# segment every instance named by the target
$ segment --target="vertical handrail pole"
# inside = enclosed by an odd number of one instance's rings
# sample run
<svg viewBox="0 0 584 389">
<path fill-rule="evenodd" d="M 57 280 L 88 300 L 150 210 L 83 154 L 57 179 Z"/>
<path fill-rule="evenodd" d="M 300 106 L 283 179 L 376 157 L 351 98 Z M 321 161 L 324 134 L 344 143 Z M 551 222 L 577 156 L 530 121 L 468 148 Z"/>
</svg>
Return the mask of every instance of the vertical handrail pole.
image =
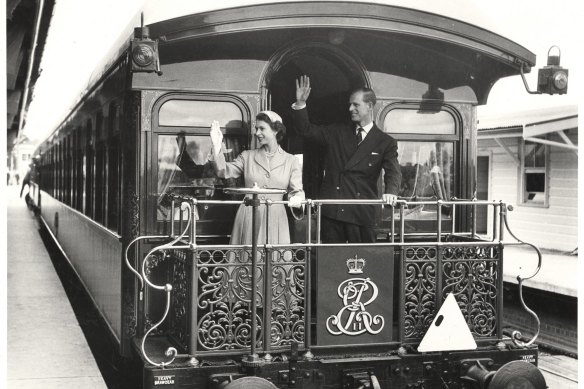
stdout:
<svg viewBox="0 0 584 389">
<path fill-rule="evenodd" d="M 182 234 L 183 230 L 183 210 L 182 206 L 184 201 L 182 198 L 179 207 L 179 225 L 178 227 L 181 234 Z"/>
<path fill-rule="evenodd" d="M 440 307 L 442 304 L 443 276 L 442 271 L 443 273 L 442 253 L 441 246 L 438 244 L 441 242 L 442 224 L 442 200 L 438 199 L 437 202 L 437 236 L 436 255 L 436 307 Z"/>
<path fill-rule="evenodd" d="M 452 226 L 451 231 L 453 235 L 455 234 L 456 230 L 456 204 L 452 204 Z"/>
<path fill-rule="evenodd" d="M 504 239 L 504 226 L 505 214 L 506 210 L 505 205 L 502 201 L 500 201 L 499 218 L 500 216 L 499 225 L 499 240 L 501 243 Z"/>
<path fill-rule="evenodd" d="M 471 233 L 473 239 L 476 235 L 476 204 L 473 204 L 471 207 L 471 211 L 472 215 L 471 220 Z M 473 201 L 477 200 L 475 199 L 471 200 Z"/>
<path fill-rule="evenodd" d="M 401 202 L 400 207 L 400 241 L 402 244 L 404 243 L 405 231 L 404 209 L 405 204 Z"/>
<path fill-rule="evenodd" d="M 192 199 L 191 198 L 191 202 L 192 208 L 190 217 L 191 219 L 191 234 L 189 243 L 190 243 L 191 248 L 195 248 L 196 244 L 196 230 L 197 208 L 197 199 L 196 198 Z"/>
<path fill-rule="evenodd" d="M 497 321 L 498 331 L 498 337 L 501 339 L 503 335 L 502 329 L 503 317 L 503 291 L 504 293 L 503 284 L 503 274 L 504 248 L 502 242 L 504 238 L 504 229 L 506 206 L 501 200 L 499 203 L 499 240 L 498 244 L 499 248 L 499 263 L 498 274 L 499 278 L 498 283 L 498 290 L 501 291 L 498 295 L 497 307 L 498 309 Z"/>
<path fill-rule="evenodd" d="M 498 213 L 498 209 L 499 205 L 497 204 L 493 204 L 493 211 L 492 236 L 492 240 L 490 241 L 495 241 L 497 237 L 497 229 Z"/>
<path fill-rule="evenodd" d="M 391 204 L 391 239 L 391 243 L 394 243 L 395 241 L 395 204 Z"/>
<path fill-rule="evenodd" d="M 442 200 L 437 200 L 437 240 L 438 244 L 441 240 L 442 226 Z"/>
<path fill-rule="evenodd" d="M 321 242 L 321 215 L 322 205 L 323 204 L 319 203 L 317 205 L 317 243 L 320 244 Z"/>
<path fill-rule="evenodd" d="M 175 204 L 175 199 L 176 198 L 172 197 L 171 204 L 170 220 L 171 224 L 170 229 L 170 236 L 173 237 L 174 237 L 174 222 Z"/>
<path fill-rule="evenodd" d="M 307 216 L 306 214 L 307 220 L 307 225 L 308 223 L 307 229 L 307 233 L 306 242 L 310 244 L 311 242 L 311 232 L 312 228 L 311 227 L 312 207 L 312 200 L 308 199 L 306 204 L 307 208 Z"/>
<path fill-rule="evenodd" d="M 270 199 L 266 200 L 265 209 L 266 223 L 264 253 L 265 253 L 264 262 L 264 299 L 263 322 L 263 346 L 265 353 L 264 360 L 271 361 L 272 357 L 270 353 L 271 349 L 271 323 L 272 301 L 272 292 L 271 288 L 272 284 L 272 253 L 273 251 L 269 243 L 269 222 L 270 210 L 272 203 Z"/>
<path fill-rule="evenodd" d="M 258 362 L 259 358 L 256 351 L 257 329 L 256 317 L 257 313 L 256 285 L 257 281 L 256 271 L 257 263 L 257 244 L 258 232 L 257 225 L 259 214 L 259 201 L 257 193 L 253 193 L 251 202 L 252 210 L 252 250 L 251 273 L 251 318 L 250 351 L 250 355 L 248 355 L 247 362 Z"/>
<path fill-rule="evenodd" d="M 312 359 L 313 355 L 310 350 L 311 328 L 311 295 L 312 291 L 311 284 L 311 265 L 310 260 L 312 252 L 312 247 L 308 245 L 305 260 L 305 279 L 304 302 L 305 306 L 304 319 L 304 334 L 305 338 L 304 341 L 306 351 L 304 355 L 304 359 Z M 312 200 L 307 200 L 307 217 L 308 221 L 307 236 L 307 242 L 311 244 L 311 226 Z"/>
<path fill-rule="evenodd" d="M 189 363 L 194 366 L 198 366 L 199 362 L 196 357 L 197 352 L 198 338 L 198 286 L 197 263 L 197 251 L 195 249 L 190 251 L 191 255 L 191 259 L 190 264 L 191 264 L 190 275 L 191 281 L 189 284 L 191 285 L 190 296 L 190 309 L 189 314 L 190 318 L 189 323 L 190 328 L 189 347 L 189 353 L 191 356 Z"/>
</svg>

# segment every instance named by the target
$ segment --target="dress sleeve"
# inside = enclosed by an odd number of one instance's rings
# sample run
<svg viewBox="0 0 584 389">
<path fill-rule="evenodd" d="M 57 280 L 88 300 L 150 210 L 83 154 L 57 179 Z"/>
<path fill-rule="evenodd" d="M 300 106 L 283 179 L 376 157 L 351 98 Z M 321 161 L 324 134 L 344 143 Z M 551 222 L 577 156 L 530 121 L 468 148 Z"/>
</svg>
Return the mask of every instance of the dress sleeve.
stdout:
<svg viewBox="0 0 584 389">
<path fill-rule="evenodd" d="M 303 199 L 305 199 L 305 194 L 303 190 L 302 181 L 302 171 L 299 160 L 294 156 L 292 156 L 292 164 L 290 173 L 290 177 L 288 187 L 288 193 L 289 197 L 295 196 L 299 196 Z"/>
<path fill-rule="evenodd" d="M 248 151 L 244 151 L 232 162 L 226 162 L 224 154 L 220 152 L 219 154 L 215 155 L 214 161 L 212 161 L 215 171 L 218 177 L 227 179 L 232 178 L 237 178 L 243 175 L 245 163 L 245 158 L 244 154 Z"/>
</svg>

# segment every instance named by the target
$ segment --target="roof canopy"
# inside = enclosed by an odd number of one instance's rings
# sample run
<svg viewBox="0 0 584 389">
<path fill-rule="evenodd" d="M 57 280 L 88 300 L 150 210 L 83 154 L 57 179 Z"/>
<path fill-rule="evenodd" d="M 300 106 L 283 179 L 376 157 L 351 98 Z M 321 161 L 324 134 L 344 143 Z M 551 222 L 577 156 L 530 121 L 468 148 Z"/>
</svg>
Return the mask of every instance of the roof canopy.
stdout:
<svg viewBox="0 0 584 389">
<path fill-rule="evenodd" d="M 501 138 L 512 138 L 521 137 L 526 140 L 533 142 L 547 144 L 558 147 L 566 148 L 577 152 L 578 146 L 573 144 L 563 131 L 574 129 L 578 129 L 578 107 L 575 105 L 568 105 L 541 109 L 527 110 L 495 115 L 484 116 L 479 119 L 478 128 L 478 139 L 493 139 L 499 143 Z M 546 135 L 556 133 L 564 142 L 557 142 L 546 139 Z"/>
</svg>

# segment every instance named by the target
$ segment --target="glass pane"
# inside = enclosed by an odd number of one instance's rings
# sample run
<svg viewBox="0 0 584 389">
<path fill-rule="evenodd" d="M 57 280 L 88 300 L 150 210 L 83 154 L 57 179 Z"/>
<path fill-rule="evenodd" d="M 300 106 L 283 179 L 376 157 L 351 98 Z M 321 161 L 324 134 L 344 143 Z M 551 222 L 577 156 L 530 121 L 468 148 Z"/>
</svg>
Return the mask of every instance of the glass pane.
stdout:
<svg viewBox="0 0 584 389">
<path fill-rule="evenodd" d="M 236 104 L 228 102 L 206 101 L 182 100 L 169 100 L 160 107 L 159 114 L 159 126 L 165 126 L 198 127 L 209 127 L 214 120 L 218 120 L 222 128 L 241 128 L 243 121 L 242 113 Z"/>
<path fill-rule="evenodd" d="M 524 199 L 526 203 L 538 203 L 542 204 L 545 203 L 545 196 L 546 180 L 545 173 L 525 173 L 525 191 L 526 191 Z"/>
<path fill-rule="evenodd" d="M 164 200 L 164 193 L 179 193 L 192 195 L 202 199 L 216 198 L 215 188 L 229 186 L 239 186 L 235 181 L 221 179 L 215 176 L 212 165 L 207 163 L 212 145 L 209 135 L 189 135 L 185 136 L 186 145 L 185 154 L 180 156 L 177 141 L 177 135 L 159 135 L 158 140 L 158 220 L 168 220 L 168 204 Z M 225 154 L 226 160 L 230 162 L 241 153 L 243 141 L 240 137 L 227 136 L 224 138 L 226 147 L 229 152 Z"/>
<path fill-rule="evenodd" d="M 402 173 L 402 183 L 399 195 L 407 198 L 420 197 L 426 198 L 431 197 L 435 197 L 441 199 L 448 199 L 453 195 L 454 177 L 453 144 L 442 142 L 411 142 L 399 141 L 398 146 L 399 160 Z"/>
<path fill-rule="evenodd" d="M 412 200 L 434 200 L 441 199 L 446 200 L 454 196 L 454 184 L 455 180 L 454 169 L 454 144 L 450 142 L 430 142 L 398 141 L 398 159 L 401 167 L 402 179 L 399 196 Z M 425 226 L 420 225 L 414 226 L 406 224 L 407 232 L 414 230 L 420 232 L 436 232 L 435 222 L 437 218 L 435 205 L 421 205 L 416 207 L 410 207 L 405 212 L 405 220 L 425 220 L 429 222 Z M 450 207 L 443 206 L 442 211 L 445 220 L 450 218 Z M 382 220 L 390 220 L 391 216 L 390 212 L 384 210 Z"/>
<path fill-rule="evenodd" d="M 526 173 L 526 190 L 529 192 L 545 192 L 545 173 Z"/>
<path fill-rule="evenodd" d="M 524 162 L 526 167 L 545 167 L 545 145 L 538 143 L 525 142 L 525 147 L 524 152 L 525 158 Z"/>
<path fill-rule="evenodd" d="M 449 113 L 445 111 L 441 111 L 436 113 L 421 113 L 413 109 L 395 109 L 388 112 L 384 119 L 383 128 L 385 132 L 392 134 L 399 134 L 403 133 L 412 134 L 455 134 L 455 121 L 453 116 Z"/>
</svg>

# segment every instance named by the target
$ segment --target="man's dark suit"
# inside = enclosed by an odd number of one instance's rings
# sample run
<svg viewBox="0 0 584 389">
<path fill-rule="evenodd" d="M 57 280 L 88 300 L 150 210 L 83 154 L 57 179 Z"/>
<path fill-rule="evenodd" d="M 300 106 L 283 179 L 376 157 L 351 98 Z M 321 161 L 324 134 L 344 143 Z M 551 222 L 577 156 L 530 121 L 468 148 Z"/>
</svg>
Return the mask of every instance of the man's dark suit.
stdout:
<svg viewBox="0 0 584 389">
<path fill-rule="evenodd" d="M 294 128 L 304 137 L 327 147 L 324 165 L 325 170 L 320 192 L 320 198 L 325 199 L 381 199 L 377 186 L 379 175 L 384 168 L 385 193 L 398 194 L 401 181 L 401 172 L 397 156 L 397 142 L 374 125 L 362 142 L 357 146 L 355 123 L 348 122 L 343 124 L 321 125 L 314 125 L 310 123 L 306 108 L 297 110 L 293 109 Z M 348 205 L 325 205 L 322 209 L 322 216 L 338 221 L 372 228 L 375 224 L 375 213 L 378 206 Z"/>
</svg>

